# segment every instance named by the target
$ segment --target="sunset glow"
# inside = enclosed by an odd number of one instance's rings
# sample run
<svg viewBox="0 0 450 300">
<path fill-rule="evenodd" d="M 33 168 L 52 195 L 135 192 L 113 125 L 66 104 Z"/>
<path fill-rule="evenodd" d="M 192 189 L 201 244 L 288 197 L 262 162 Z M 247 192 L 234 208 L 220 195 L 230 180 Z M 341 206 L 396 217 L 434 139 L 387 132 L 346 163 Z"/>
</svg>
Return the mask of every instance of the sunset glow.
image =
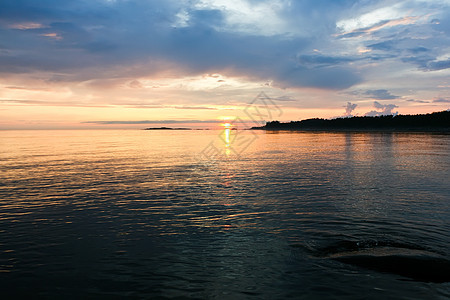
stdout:
<svg viewBox="0 0 450 300">
<path fill-rule="evenodd" d="M 40 3 L 39 11 L 32 0 L 0 4 L 0 129 L 127 128 L 142 128 L 149 124 L 186 126 L 196 128 L 214 128 L 224 114 L 249 120 L 241 112 L 260 92 L 264 92 L 275 101 L 283 112 L 281 122 L 316 117 L 331 118 L 345 115 L 347 101 L 357 105 L 351 115 L 364 115 L 374 110 L 374 101 L 387 105 L 396 105 L 400 114 L 426 113 L 448 109 L 450 105 L 450 58 L 448 54 L 450 47 L 449 4 L 445 1 L 404 1 L 393 4 L 381 1 L 349 4 L 331 1 L 326 5 L 308 2 L 275 1 L 254 3 L 250 1 L 167 1 L 163 2 L 125 1 L 59 2 L 55 6 L 51 1 Z"/>
<path fill-rule="evenodd" d="M 3 299 L 308 299 L 450 299 L 450 222 L 450 191 L 448 181 L 450 170 L 450 0 L 102 0 L 0 0 L 0 291 Z"/>
</svg>

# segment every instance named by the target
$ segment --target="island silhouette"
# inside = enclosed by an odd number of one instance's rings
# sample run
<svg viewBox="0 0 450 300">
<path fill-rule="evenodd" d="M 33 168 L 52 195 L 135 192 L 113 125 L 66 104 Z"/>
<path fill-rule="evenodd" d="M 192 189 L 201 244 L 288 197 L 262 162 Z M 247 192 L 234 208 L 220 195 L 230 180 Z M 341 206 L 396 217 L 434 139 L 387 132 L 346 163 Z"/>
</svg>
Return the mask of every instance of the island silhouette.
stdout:
<svg viewBox="0 0 450 300">
<path fill-rule="evenodd" d="M 162 127 L 149 127 L 151 128 L 146 128 L 143 130 L 191 130 L 191 128 L 178 128 Z"/>
<path fill-rule="evenodd" d="M 328 131 L 429 131 L 450 132 L 450 110 L 436 112 L 427 114 L 407 115 L 362 116 L 346 117 L 341 117 L 333 119 L 329 119 L 315 118 L 298 121 L 285 122 L 273 121 L 266 122 L 266 125 L 258 127 L 252 127 L 253 130 L 283 130 Z"/>
</svg>

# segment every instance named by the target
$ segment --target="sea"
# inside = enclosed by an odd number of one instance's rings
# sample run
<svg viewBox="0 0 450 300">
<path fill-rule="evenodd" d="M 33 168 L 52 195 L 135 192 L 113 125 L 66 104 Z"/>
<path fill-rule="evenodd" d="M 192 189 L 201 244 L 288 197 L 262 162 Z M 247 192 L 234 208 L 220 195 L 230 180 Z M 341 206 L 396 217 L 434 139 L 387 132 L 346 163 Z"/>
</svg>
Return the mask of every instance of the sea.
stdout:
<svg viewBox="0 0 450 300">
<path fill-rule="evenodd" d="M 0 130 L 0 290 L 2 299 L 340 299 L 450 299 L 450 135 L 437 133 L 317 132 L 274 132 L 226 129 L 222 130 Z"/>
</svg>

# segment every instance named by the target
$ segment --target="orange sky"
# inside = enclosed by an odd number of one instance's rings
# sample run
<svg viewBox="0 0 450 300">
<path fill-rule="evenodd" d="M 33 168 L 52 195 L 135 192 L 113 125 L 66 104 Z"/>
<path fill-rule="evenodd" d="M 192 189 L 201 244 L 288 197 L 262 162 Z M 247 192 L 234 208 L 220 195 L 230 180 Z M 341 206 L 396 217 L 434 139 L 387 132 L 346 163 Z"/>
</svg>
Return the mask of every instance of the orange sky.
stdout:
<svg viewBox="0 0 450 300">
<path fill-rule="evenodd" d="M 269 1 L 172 1 L 162 2 L 94 0 L 90 3 L 42 2 L 39 10 L 32 0 L 25 0 L 12 5 L 0 4 L 0 129 L 135 128 L 164 126 L 171 127 L 214 128 L 225 117 L 243 119 L 248 126 L 254 125 L 244 110 L 263 91 L 282 113 L 265 116 L 264 121 L 274 120 L 289 121 L 315 117 L 328 118 L 341 116 L 392 113 L 409 114 L 426 113 L 450 109 L 450 38 L 449 6 L 447 2 L 405 1 L 396 4 L 378 1 L 348 4 L 330 0 L 327 5 L 311 2 Z"/>
</svg>

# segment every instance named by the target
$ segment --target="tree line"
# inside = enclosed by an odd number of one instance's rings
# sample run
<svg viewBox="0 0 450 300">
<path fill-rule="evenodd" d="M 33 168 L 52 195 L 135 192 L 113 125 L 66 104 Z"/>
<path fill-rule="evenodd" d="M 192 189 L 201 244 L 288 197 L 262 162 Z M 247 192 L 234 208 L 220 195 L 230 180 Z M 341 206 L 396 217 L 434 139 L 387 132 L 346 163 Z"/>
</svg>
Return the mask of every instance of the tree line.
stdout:
<svg viewBox="0 0 450 300">
<path fill-rule="evenodd" d="M 285 123 L 277 121 L 273 121 L 267 122 L 265 126 L 259 127 L 254 127 L 251 129 L 276 130 L 347 130 L 349 129 L 360 130 L 433 130 L 440 129 L 450 131 L 450 110 L 427 114 L 405 115 L 366 116 L 344 117 L 332 119 L 313 118 L 300 121 L 293 121 Z"/>
</svg>

